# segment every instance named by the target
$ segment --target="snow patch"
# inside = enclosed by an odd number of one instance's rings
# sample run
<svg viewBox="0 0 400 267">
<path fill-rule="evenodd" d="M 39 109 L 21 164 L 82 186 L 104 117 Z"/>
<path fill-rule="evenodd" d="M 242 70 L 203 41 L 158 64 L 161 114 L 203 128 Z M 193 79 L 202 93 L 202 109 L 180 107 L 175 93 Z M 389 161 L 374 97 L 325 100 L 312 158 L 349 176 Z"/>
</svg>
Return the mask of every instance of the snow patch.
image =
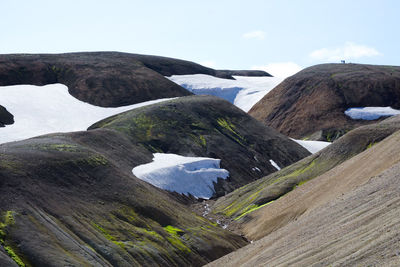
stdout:
<svg viewBox="0 0 400 267">
<path fill-rule="evenodd" d="M 77 99 L 70 95 L 66 86 L 62 84 L 52 84 L 43 86 L 24 85 L 4 86 L 0 86 L 0 105 L 4 106 L 14 117 L 15 123 L 2 128 L 0 128 L 0 143 L 20 140 L 30 138 L 35 136 L 57 132 L 69 132 L 86 130 L 89 126 L 98 121 L 108 117 L 125 111 L 160 102 L 171 99 L 164 99 L 154 100 L 132 105 L 114 108 L 107 108 L 95 106 Z"/>
<path fill-rule="evenodd" d="M 275 163 L 272 159 L 268 160 L 270 161 L 271 165 L 277 169 L 277 170 L 281 170 L 281 169 L 276 162 Z"/>
<path fill-rule="evenodd" d="M 345 114 L 353 119 L 371 120 L 375 120 L 381 117 L 384 117 L 398 115 L 400 114 L 400 110 L 397 110 L 390 107 L 358 107 L 354 108 L 350 108 L 345 111 Z"/>
<path fill-rule="evenodd" d="M 226 179 L 229 175 L 228 171 L 220 168 L 220 159 L 207 158 L 203 157 L 186 157 L 174 154 L 154 153 L 153 162 L 137 166 L 132 171 L 135 176 L 159 188 L 170 191 L 188 195 L 190 194 L 197 198 L 209 199 L 215 192 L 213 182 L 217 182 L 218 178 Z"/>
<path fill-rule="evenodd" d="M 332 143 L 328 142 L 322 141 L 317 141 L 301 140 L 291 139 L 296 142 L 305 148 L 311 153 L 313 154 L 323 149 Z"/>
<path fill-rule="evenodd" d="M 232 103 L 246 112 L 250 110 L 252 106 L 260 100 L 270 91 L 281 82 L 284 78 L 270 77 L 256 77 L 234 76 L 235 80 L 218 78 L 210 75 L 200 74 L 196 74 L 192 75 L 174 75 L 170 77 L 165 77 L 195 94 L 199 95 L 204 94 L 217 96 L 225 99 Z"/>
</svg>

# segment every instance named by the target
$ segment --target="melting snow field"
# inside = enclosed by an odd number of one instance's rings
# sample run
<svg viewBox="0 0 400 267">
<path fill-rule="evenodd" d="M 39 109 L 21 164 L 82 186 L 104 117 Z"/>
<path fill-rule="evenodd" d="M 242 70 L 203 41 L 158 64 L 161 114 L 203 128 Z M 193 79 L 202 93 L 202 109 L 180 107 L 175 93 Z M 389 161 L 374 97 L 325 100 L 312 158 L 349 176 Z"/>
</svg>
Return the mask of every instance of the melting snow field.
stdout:
<svg viewBox="0 0 400 267">
<path fill-rule="evenodd" d="M 328 142 L 320 141 L 311 141 L 301 140 L 291 139 L 296 142 L 305 148 L 311 153 L 313 154 L 323 149 L 332 143 Z"/>
<path fill-rule="evenodd" d="M 193 75 L 174 75 L 167 78 L 197 95 L 204 94 L 217 96 L 225 99 L 232 103 L 246 112 L 250 110 L 252 106 L 260 100 L 270 91 L 281 82 L 284 78 L 270 77 L 255 77 L 233 76 L 237 80 L 224 79 L 202 74 L 195 74 Z"/>
<path fill-rule="evenodd" d="M 277 170 L 281 170 L 281 169 L 277 163 L 271 159 L 269 160 L 271 164 L 271 165 L 277 169 Z"/>
<path fill-rule="evenodd" d="M 52 85 L 40 86 L 26 85 L 4 86 L 0 86 L 0 105 L 4 106 L 10 113 L 14 115 L 14 124 L 0 128 L 0 143 L 20 140 L 40 135 L 58 132 L 66 132 L 86 130 L 89 126 L 98 121 L 113 115 L 132 109 L 168 100 L 166 99 L 154 100 L 132 105 L 114 108 L 107 108 L 95 106 L 81 101 L 70 95 L 66 86 L 61 84 L 50 84 Z"/>
<path fill-rule="evenodd" d="M 221 178 L 226 179 L 229 175 L 228 171 L 220 168 L 220 159 L 207 158 L 203 157 L 186 157 L 174 154 L 154 153 L 153 162 L 137 166 L 132 171 L 135 176 L 159 188 L 170 191 L 188 195 L 190 194 L 197 198 L 209 199 L 213 194 L 215 192 L 213 182 L 217 182 L 217 178 Z"/>
<path fill-rule="evenodd" d="M 353 119 L 371 120 L 375 120 L 381 117 L 386 116 L 391 116 L 398 115 L 400 114 L 400 110 L 397 110 L 390 107 L 358 107 L 356 108 L 350 108 L 345 111 L 345 114 Z"/>
</svg>

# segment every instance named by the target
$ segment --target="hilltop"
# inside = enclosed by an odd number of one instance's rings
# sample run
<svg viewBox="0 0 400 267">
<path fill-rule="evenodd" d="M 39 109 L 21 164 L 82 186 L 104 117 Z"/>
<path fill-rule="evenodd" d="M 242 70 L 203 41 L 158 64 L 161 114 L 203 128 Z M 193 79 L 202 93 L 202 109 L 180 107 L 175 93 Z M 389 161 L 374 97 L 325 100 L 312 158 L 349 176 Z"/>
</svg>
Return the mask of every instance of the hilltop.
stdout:
<svg viewBox="0 0 400 267">
<path fill-rule="evenodd" d="M 266 124 L 293 138 L 299 139 L 308 138 L 332 141 L 353 128 L 374 122 L 365 120 L 355 120 L 344 114 L 348 108 L 365 107 L 381 107 L 390 106 L 396 109 L 400 109 L 400 67 L 396 66 L 363 65 L 359 64 L 323 64 L 307 68 L 286 79 L 269 93 L 250 110 L 249 114 Z"/>
</svg>

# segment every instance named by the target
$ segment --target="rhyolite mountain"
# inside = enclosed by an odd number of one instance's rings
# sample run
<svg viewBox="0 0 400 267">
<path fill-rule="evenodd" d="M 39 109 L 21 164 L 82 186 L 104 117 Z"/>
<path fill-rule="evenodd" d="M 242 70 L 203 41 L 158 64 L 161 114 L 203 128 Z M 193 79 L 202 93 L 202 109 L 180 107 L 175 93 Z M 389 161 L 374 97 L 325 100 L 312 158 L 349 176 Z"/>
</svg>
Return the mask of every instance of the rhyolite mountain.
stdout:
<svg viewBox="0 0 400 267">
<path fill-rule="evenodd" d="M 252 212 L 273 201 L 278 199 L 293 190 L 298 186 L 303 184 L 325 173 L 369 148 L 373 146 L 400 129 L 400 116 L 395 116 L 376 123 L 359 127 L 349 132 L 324 149 L 297 162 L 279 171 L 262 178 L 236 190 L 227 195 L 217 199 L 211 208 L 214 213 L 223 215 L 229 218 L 238 220 L 240 222 L 246 222 L 246 215 L 251 215 Z M 263 235 L 262 230 L 259 235 Z"/>
<path fill-rule="evenodd" d="M 353 141 L 346 146 L 335 147 L 345 152 L 348 147 L 354 152 L 353 142 L 357 148 L 366 141 L 372 141 L 376 138 L 380 139 L 388 134 L 386 138 L 328 171 L 321 173 L 315 178 L 300 185 L 278 199 L 248 214 L 241 220 L 243 233 L 250 239 L 257 241 L 210 264 L 209 266 L 312 266 L 316 265 L 331 266 L 369 266 L 373 265 L 386 266 L 397 266 L 399 262 L 399 225 L 400 181 L 400 144 L 399 117 L 386 122 L 361 127 L 347 134 L 325 150 L 331 149 L 344 138 L 351 133 Z M 305 171 L 317 168 L 310 165 Z M 358 141 L 357 136 L 362 140 Z M 286 179 L 291 177 L 281 177 Z"/>
<path fill-rule="evenodd" d="M 0 252 L 0 262 L 9 263 L 11 258 L 19 265 L 34 266 L 70 265 L 75 266 L 130 266 L 134 265 L 187 266 L 200 266 L 247 244 L 242 237 L 227 231 L 192 212 L 180 196 L 157 188 L 135 177 L 132 172 L 132 168 L 152 161 L 153 152 L 177 153 L 183 155 L 212 157 L 221 159 L 221 166 L 230 172 L 230 178 L 226 180 L 221 179 L 215 187 L 217 195 L 221 195 L 249 182 L 276 170 L 270 163 L 271 158 L 281 166 L 286 166 L 308 155 L 308 151 L 291 140 L 259 122 L 227 101 L 211 96 L 187 96 L 139 108 L 119 114 L 94 124 L 88 131 L 80 132 L 51 134 L 0 145 L 0 242 L 3 248 Z"/>
<path fill-rule="evenodd" d="M 200 266 L 246 244 L 245 240 L 223 229 L 196 215 L 167 192 L 156 188 L 133 176 L 131 171 L 133 165 L 141 164 L 151 160 L 151 153 L 142 147 L 134 144 L 122 134 L 115 131 L 104 129 L 98 129 L 87 132 L 80 132 L 46 135 L 22 141 L 0 144 L 0 263 L 6 266 L 74 266 L 133 266 L 137 265 L 166 266 Z"/>
<path fill-rule="evenodd" d="M 388 66 L 353 64 L 323 64 L 307 68 L 286 79 L 270 92 L 249 111 L 250 115 L 284 134 L 297 139 L 308 138 L 319 140 L 334 140 L 348 131 L 358 126 L 372 123 L 375 121 L 354 120 L 344 114 L 348 108 L 374 106 L 390 106 L 396 109 L 400 108 L 400 66 Z"/>
<path fill-rule="evenodd" d="M 91 126 L 89 130 L 99 128 L 113 129 L 123 134 L 135 144 L 144 147 L 150 152 L 172 153 L 187 156 L 207 157 L 221 159 L 221 168 L 229 170 L 230 176 L 228 180 L 220 179 L 215 187 L 217 196 L 223 195 L 238 187 L 276 171 L 270 160 L 272 160 L 282 167 L 287 166 L 309 155 L 308 151 L 293 141 L 271 128 L 265 126 L 244 112 L 227 101 L 213 96 L 187 96 L 131 110 L 105 119 Z"/>
<path fill-rule="evenodd" d="M 81 100 L 98 106 L 113 107 L 133 104 L 156 99 L 190 95 L 191 93 L 183 88 L 164 77 L 165 76 L 191 74 L 206 74 L 218 77 L 233 79 L 231 75 L 237 75 L 268 76 L 268 73 L 261 71 L 238 71 L 216 70 L 191 62 L 172 58 L 116 52 L 82 52 L 80 53 L 50 54 L 8 54 L 0 55 L 0 86 L 21 84 L 42 85 L 57 83 L 65 84 L 69 89 L 70 94 Z"/>
</svg>

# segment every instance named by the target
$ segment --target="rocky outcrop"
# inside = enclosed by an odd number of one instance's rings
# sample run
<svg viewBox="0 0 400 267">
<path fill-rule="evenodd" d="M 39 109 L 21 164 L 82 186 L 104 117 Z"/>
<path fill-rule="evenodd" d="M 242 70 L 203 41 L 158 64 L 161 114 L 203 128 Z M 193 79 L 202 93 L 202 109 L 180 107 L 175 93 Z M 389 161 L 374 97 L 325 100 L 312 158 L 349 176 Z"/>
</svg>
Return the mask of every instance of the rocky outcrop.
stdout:
<svg viewBox="0 0 400 267">
<path fill-rule="evenodd" d="M 14 122 L 14 117 L 11 113 L 7 111 L 7 109 L 0 105 L 0 127 L 4 127 L 6 125 L 13 124 Z"/>
</svg>

